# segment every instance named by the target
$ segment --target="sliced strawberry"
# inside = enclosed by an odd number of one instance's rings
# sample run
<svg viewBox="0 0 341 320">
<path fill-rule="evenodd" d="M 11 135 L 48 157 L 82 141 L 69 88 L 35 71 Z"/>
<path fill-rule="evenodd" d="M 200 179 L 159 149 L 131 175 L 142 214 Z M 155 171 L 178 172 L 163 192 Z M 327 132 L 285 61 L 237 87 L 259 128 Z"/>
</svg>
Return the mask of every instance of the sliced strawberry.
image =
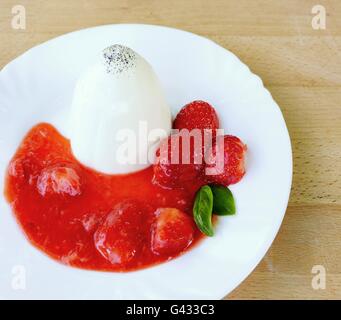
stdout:
<svg viewBox="0 0 341 320">
<path fill-rule="evenodd" d="M 192 219 L 185 213 L 175 208 L 159 208 L 156 212 L 156 219 L 152 226 L 151 248 L 154 253 L 160 255 L 173 255 L 182 251 L 190 245 L 193 240 L 194 232 L 194 224 Z"/>
<path fill-rule="evenodd" d="M 42 170 L 37 180 L 37 188 L 39 193 L 43 196 L 56 194 L 63 195 L 76 196 L 81 194 L 81 185 L 80 178 L 75 169 L 71 167 L 64 165 L 49 167 Z"/>
<path fill-rule="evenodd" d="M 125 265 L 130 262 L 140 253 L 145 235 L 144 219 L 146 218 L 144 209 L 142 208 L 141 204 L 135 201 L 125 201 L 116 205 L 96 231 L 94 235 L 94 239 L 95 245 L 100 254 L 112 264 L 115 265 Z"/>
<path fill-rule="evenodd" d="M 245 144 L 237 137 L 229 135 L 219 136 L 212 146 L 212 148 L 208 153 L 208 157 L 206 166 L 205 171 L 206 175 L 206 179 L 210 182 L 227 186 L 239 182 L 245 173 L 245 167 L 244 165 L 245 155 L 247 148 Z M 219 142 L 223 143 L 223 150 L 216 145 L 220 143 Z M 208 176 L 208 171 L 211 173 Z"/>
</svg>

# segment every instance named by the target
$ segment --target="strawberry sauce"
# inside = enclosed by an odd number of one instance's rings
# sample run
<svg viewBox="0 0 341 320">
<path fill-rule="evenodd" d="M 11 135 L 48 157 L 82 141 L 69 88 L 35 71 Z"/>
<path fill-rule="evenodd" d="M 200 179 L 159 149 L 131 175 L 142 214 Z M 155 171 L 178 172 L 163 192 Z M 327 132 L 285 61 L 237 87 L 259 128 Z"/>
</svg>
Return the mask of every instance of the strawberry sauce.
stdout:
<svg viewBox="0 0 341 320">
<path fill-rule="evenodd" d="M 52 125 L 41 123 L 32 128 L 22 142 L 8 167 L 5 188 L 5 194 L 22 229 L 31 243 L 51 257 L 65 264 L 85 269 L 122 272 L 140 269 L 166 261 L 179 255 L 189 249 L 203 237 L 193 223 L 192 208 L 195 193 L 200 186 L 194 183 L 182 189 L 166 189 L 152 183 L 153 173 L 152 166 L 136 173 L 121 175 L 106 175 L 85 167 L 76 160 L 72 154 L 69 140 L 63 137 Z M 163 229 L 164 221 L 155 222 L 156 217 L 170 218 L 175 217 L 173 223 L 180 219 L 183 212 L 186 216 L 181 223 L 175 226 L 182 236 L 181 241 L 185 244 L 172 240 L 164 246 L 158 239 L 167 242 L 168 234 L 172 235 L 171 230 Z M 178 210 L 160 214 L 160 208 L 174 208 Z"/>
</svg>

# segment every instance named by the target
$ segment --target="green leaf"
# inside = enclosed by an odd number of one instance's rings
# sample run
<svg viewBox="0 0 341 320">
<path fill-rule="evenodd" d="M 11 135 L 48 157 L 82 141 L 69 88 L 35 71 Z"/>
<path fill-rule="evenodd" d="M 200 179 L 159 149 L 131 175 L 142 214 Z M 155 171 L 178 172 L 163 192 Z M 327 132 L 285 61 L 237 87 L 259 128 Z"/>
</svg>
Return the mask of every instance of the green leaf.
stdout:
<svg viewBox="0 0 341 320">
<path fill-rule="evenodd" d="M 221 186 L 217 185 L 210 185 L 213 196 L 213 213 L 217 215 L 233 215 L 236 213 L 235 202 L 232 194 L 230 190 L 226 187 Z"/>
<path fill-rule="evenodd" d="M 195 199 L 193 209 L 193 213 L 195 222 L 198 227 L 202 232 L 208 236 L 213 236 L 214 232 L 212 222 L 213 197 L 213 195 L 210 186 L 206 185 L 201 187 L 197 193 Z"/>
</svg>

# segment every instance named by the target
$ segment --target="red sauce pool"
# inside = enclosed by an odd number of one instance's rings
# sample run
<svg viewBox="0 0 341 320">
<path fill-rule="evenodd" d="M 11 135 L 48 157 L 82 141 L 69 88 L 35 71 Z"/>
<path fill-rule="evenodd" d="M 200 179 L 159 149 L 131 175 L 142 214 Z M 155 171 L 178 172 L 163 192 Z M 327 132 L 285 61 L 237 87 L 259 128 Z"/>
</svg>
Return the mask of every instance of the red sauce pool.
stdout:
<svg viewBox="0 0 341 320">
<path fill-rule="evenodd" d="M 64 137 L 52 126 L 45 123 L 41 123 L 32 128 L 22 142 L 9 165 L 5 183 L 5 195 L 12 208 L 17 220 L 30 242 L 51 257 L 65 264 L 85 269 L 108 271 L 131 271 L 151 266 L 172 259 L 192 247 L 203 237 L 199 230 L 195 228 L 193 240 L 187 248 L 180 252 L 169 254 L 155 254 L 151 249 L 150 243 L 151 237 L 147 236 L 142 241 L 142 248 L 135 258 L 128 263 L 120 264 L 113 264 L 103 257 L 96 248 L 94 240 L 94 234 L 100 223 L 117 204 L 128 199 L 136 200 L 153 216 L 154 212 L 161 207 L 177 208 L 192 217 L 192 206 L 195 193 L 199 186 L 194 184 L 183 189 L 165 189 L 152 184 L 153 171 L 151 167 L 135 173 L 123 175 L 107 175 L 99 173 L 84 166 L 77 161 L 72 154 L 69 140 Z M 44 196 L 42 190 L 38 190 L 39 183 L 38 179 L 42 171 L 52 167 L 65 164 L 70 167 L 75 169 L 79 176 L 81 193 L 76 196 L 57 194 L 50 196 Z M 150 230 L 151 220 L 146 218 L 145 224 L 146 229 Z"/>
</svg>

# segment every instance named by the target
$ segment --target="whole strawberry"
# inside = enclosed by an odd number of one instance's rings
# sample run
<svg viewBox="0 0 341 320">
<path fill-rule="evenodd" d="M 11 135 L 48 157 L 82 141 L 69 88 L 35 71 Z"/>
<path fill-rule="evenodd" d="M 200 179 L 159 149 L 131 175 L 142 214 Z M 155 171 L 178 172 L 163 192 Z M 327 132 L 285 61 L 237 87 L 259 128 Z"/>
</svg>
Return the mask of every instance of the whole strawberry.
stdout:
<svg viewBox="0 0 341 320">
<path fill-rule="evenodd" d="M 207 159 L 205 168 L 206 178 L 208 182 L 227 186 L 239 182 L 245 173 L 245 155 L 247 148 L 245 144 L 237 137 L 230 135 L 226 135 L 224 136 L 219 136 L 213 144 L 212 149 L 208 151 Z M 223 148 L 221 149 L 217 148 L 217 144 L 222 143 Z M 210 174 L 208 176 L 208 169 Z"/>
<path fill-rule="evenodd" d="M 156 154 L 156 161 L 154 165 L 154 183 L 167 188 L 186 188 L 186 184 L 198 183 L 199 186 L 203 180 L 202 174 L 204 165 L 204 150 L 205 134 L 204 129 L 208 129 L 212 130 L 215 137 L 215 130 L 219 128 L 219 122 L 218 117 L 213 107 L 206 102 L 197 100 L 190 103 L 184 106 L 177 115 L 173 123 L 173 128 L 181 131 L 171 136 L 160 144 L 160 148 Z M 167 153 L 159 151 L 161 150 L 168 151 Z"/>
<path fill-rule="evenodd" d="M 215 110 L 209 103 L 200 100 L 196 100 L 184 106 L 177 115 L 173 123 L 173 128 L 181 130 L 182 129 L 187 129 L 190 131 L 194 129 L 208 129 L 215 130 L 219 128 L 219 120 Z"/>
<path fill-rule="evenodd" d="M 186 184 L 190 183 L 191 184 L 195 181 L 201 179 L 204 165 L 201 157 L 200 159 L 200 163 L 194 160 L 194 153 L 192 143 L 184 155 L 189 157 L 187 158 L 183 157 L 182 149 L 183 145 L 183 137 L 180 135 L 172 135 L 161 142 L 160 147 L 156 153 L 156 160 L 153 166 L 154 176 L 152 182 L 166 188 L 186 188 Z"/>
</svg>

